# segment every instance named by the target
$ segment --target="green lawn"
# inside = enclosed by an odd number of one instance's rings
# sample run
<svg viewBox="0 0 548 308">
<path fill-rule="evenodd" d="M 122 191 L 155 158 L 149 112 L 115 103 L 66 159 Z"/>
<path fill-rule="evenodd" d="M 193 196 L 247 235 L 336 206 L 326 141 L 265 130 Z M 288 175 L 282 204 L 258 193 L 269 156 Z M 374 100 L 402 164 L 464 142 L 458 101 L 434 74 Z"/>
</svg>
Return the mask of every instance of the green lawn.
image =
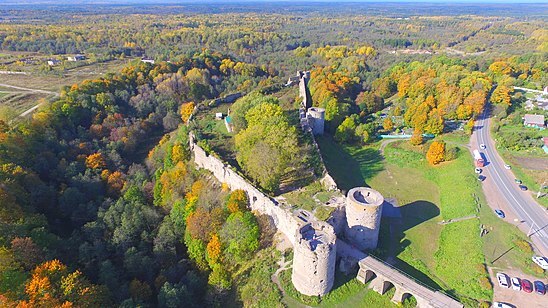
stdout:
<svg viewBox="0 0 548 308">
<path fill-rule="evenodd" d="M 399 307 L 390 301 L 394 293 L 393 288 L 382 296 L 355 279 L 355 275 L 347 276 L 337 271 L 333 290 L 320 300 L 316 297 L 305 296 L 300 294 L 293 286 L 291 282 L 291 270 L 285 270 L 280 275 L 280 281 L 286 294 L 283 301 L 289 308 L 310 306 L 313 307 L 362 307 L 366 308 L 373 307 Z M 405 302 L 404 307 L 415 301 L 411 299 Z"/>
</svg>

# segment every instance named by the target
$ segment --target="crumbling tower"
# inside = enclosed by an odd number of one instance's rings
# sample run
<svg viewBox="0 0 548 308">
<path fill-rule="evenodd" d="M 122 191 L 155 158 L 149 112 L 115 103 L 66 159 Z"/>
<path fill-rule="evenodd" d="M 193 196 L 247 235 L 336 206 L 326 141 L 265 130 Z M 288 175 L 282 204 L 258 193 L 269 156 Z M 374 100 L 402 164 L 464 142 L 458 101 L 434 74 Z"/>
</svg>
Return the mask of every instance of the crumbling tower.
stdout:
<svg viewBox="0 0 548 308">
<path fill-rule="evenodd" d="M 333 229 L 329 224 L 319 221 L 315 221 L 305 225 L 298 230 L 296 236 L 296 242 L 294 246 L 294 255 L 292 275 L 292 282 L 295 288 L 302 294 L 312 296 L 319 296 L 324 295 L 330 291 L 333 286 L 334 280 L 336 257 L 336 236 Z"/>
<path fill-rule="evenodd" d="M 324 131 L 325 113 L 325 109 L 322 108 L 312 107 L 308 109 L 307 114 L 308 122 L 313 134 L 316 135 L 323 135 Z"/>
<path fill-rule="evenodd" d="M 364 187 L 357 187 L 350 190 L 347 195 L 346 210 L 346 215 L 348 227 L 345 233 L 347 239 L 353 244 L 361 250 L 368 249 L 375 249 L 377 246 L 382 210 L 382 206 L 384 199 L 380 193 L 370 188 Z"/>
</svg>

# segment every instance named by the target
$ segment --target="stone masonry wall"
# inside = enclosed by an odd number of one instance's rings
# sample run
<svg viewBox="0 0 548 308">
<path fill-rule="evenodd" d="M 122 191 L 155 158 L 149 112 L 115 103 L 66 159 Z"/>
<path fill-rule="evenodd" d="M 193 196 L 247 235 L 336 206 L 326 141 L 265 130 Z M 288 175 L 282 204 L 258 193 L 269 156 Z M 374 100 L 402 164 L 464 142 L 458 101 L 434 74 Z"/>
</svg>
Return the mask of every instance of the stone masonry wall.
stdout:
<svg viewBox="0 0 548 308">
<path fill-rule="evenodd" d="M 191 132 L 190 137 L 190 148 L 194 155 L 194 160 L 196 165 L 201 168 L 211 171 L 220 182 L 225 183 L 229 186 L 231 190 L 235 190 L 240 189 L 246 191 L 249 198 L 251 210 L 271 217 L 276 228 L 287 236 L 293 245 L 295 244 L 295 235 L 297 231 L 301 226 L 301 222 L 292 214 L 290 210 L 282 207 L 274 200 L 260 191 L 234 170 L 228 165 L 223 162 L 218 158 L 207 154 L 200 146 L 195 143 L 195 139 Z"/>
</svg>

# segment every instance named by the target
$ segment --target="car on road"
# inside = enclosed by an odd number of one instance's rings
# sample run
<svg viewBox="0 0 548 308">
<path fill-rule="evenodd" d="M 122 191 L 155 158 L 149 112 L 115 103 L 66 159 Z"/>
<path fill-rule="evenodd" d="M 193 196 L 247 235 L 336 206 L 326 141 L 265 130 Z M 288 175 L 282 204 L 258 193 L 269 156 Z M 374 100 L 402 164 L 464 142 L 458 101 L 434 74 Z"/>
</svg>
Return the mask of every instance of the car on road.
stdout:
<svg viewBox="0 0 548 308">
<path fill-rule="evenodd" d="M 542 268 L 546 270 L 548 270 L 548 261 L 546 257 L 540 256 L 533 256 L 532 259 L 532 261 Z"/>
<path fill-rule="evenodd" d="M 518 184 L 522 184 L 522 181 L 518 179 L 515 179 L 515 183 Z"/>
<path fill-rule="evenodd" d="M 475 168 L 475 173 L 479 174 L 483 171 L 482 170 L 481 168 Z"/>
<path fill-rule="evenodd" d="M 513 290 L 515 290 L 520 291 L 521 289 L 521 282 L 519 278 L 517 277 L 513 277 L 511 280 L 511 282 Z"/>
<path fill-rule="evenodd" d="M 515 308 L 515 306 L 505 303 L 499 302 L 493 302 L 492 307 L 495 308 Z"/>
<path fill-rule="evenodd" d="M 519 185 L 520 190 L 525 191 L 527 191 L 528 190 L 527 186 L 523 185 Z"/>
<path fill-rule="evenodd" d="M 497 209 L 494 211 L 496 215 L 500 218 L 505 218 L 505 214 L 502 210 L 498 209 Z"/>
<path fill-rule="evenodd" d="M 497 275 L 496 275 L 499 285 L 500 286 L 506 288 L 510 288 L 510 281 L 509 276 L 504 273 L 497 273 Z"/>
<path fill-rule="evenodd" d="M 480 144 L 480 149 L 484 150 L 485 148 L 486 150 L 486 145 L 484 144 Z"/>
<path fill-rule="evenodd" d="M 534 284 L 535 292 L 540 295 L 545 295 L 546 293 L 546 288 L 543 282 L 539 281 L 534 281 Z"/>
<path fill-rule="evenodd" d="M 521 282 L 521 286 L 523 291 L 527 293 L 531 293 L 533 290 L 533 285 L 530 281 L 526 279 L 522 279 Z"/>
<path fill-rule="evenodd" d="M 511 168 L 511 166 L 507 164 L 504 165 L 505 169 L 506 169 L 510 170 Z"/>
</svg>

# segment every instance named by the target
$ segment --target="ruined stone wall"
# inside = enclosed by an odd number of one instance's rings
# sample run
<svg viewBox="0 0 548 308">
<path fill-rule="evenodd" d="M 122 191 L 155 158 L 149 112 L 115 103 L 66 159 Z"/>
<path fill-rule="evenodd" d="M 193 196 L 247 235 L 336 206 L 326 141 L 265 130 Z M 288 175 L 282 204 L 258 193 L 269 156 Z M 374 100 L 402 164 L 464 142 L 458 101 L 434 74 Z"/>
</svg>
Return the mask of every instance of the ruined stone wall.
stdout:
<svg viewBox="0 0 548 308">
<path fill-rule="evenodd" d="M 206 169 L 212 172 L 215 177 L 221 182 L 227 184 L 231 190 L 235 190 L 240 189 L 246 191 L 250 201 L 251 210 L 271 217 L 276 228 L 286 235 L 290 241 L 294 244 L 296 231 L 300 228 L 300 223 L 290 210 L 282 207 L 274 200 L 260 191 L 234 170 L 218 158 L 207 154 L 200 146 L 195 143 L 195 139 L 191 132 L 190 137 L 190 148 L 194 155 L 195 164 L 200 168 Z"/>
</svg>

